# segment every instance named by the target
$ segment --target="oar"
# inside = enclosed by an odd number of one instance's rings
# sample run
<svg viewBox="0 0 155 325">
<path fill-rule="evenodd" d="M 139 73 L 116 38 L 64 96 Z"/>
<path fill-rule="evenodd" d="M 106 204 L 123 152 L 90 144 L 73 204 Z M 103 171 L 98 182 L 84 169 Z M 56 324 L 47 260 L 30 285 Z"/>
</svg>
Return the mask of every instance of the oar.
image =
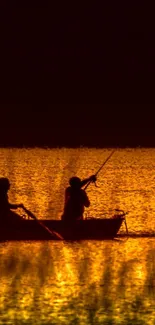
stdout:
<svg viewBox="0 0 155 325">
<path fill-rule="evenodd" d="M 115 151 L 114 149 L 107 158 L 100 167 L 96 173 L 95 176 L 97 176 L 99 172 L 100 172 L 103 167 L 111 157 Z M 91 182 L 91 181 L 87 183 L 84 189 L 85 191 L 86 189 L 89 185 Z"/>
<path fill-rule="evenodd" d="M 48 227 L 44 225 L 41 221 L 37 219 L 35 215 L 29 210 L 23 206 L 23 210 L 32 218 L 36 220 L 40 226 L 46 230 L 52 237 L 54 236 L 58 239 L 64 240 L 62 239 L 64 239 L 61 235 L 54 231 L 49 229 Z"/>
</svg>

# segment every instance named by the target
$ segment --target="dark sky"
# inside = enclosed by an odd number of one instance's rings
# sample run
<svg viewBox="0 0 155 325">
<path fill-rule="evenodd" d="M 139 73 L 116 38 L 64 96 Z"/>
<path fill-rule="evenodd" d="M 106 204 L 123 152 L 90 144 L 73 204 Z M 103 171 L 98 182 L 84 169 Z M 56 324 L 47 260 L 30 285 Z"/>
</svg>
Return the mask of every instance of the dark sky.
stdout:
<svg viewBox="0 0 155 325">
<path fill-rule="evenodd" d="M 76 145 L 80 144 L 99 145 L 114 144 L 118 145 L 135 144 L 154 145 L 154 87 L 155 65 L 155 46 L 153 9 L 140 5 L 128 5 L 121 3 L 98 4 L 78 6 L 74 4 L 68 8 L 66 3 L 54 7 L 45 5 L 28 6 L 23 4 L 17 5 L 16 1 L 10 6 L 4 0 L 1 4 L 0 17 L 2 34 L 1 43 L 1 94 L 0 98 L 2 129 L 0 133 L 1 145 L 24 143 L 58 145 L 68 144 Z M 3 135 L 6 128 L 7 136 Z"/>
</svg>

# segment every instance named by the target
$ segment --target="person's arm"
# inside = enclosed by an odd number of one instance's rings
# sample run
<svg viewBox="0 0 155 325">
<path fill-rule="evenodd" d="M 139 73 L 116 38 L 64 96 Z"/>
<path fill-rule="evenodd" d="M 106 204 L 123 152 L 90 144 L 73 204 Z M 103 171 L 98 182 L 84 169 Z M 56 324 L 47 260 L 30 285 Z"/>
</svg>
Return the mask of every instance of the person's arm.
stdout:
<svg viewBox="0 0 155 325">
<path fill-rule="evenodd" d="M 83 191 L 84 205 L 85 207 L 89 207 L 90 206 L 90 202 L 88 197 L 85 191 L 83 190 L 81 191 Z"/>
<path fill-rule="evenodd" d="M 9 208 L 12 209 L 22 208 L 23 206 L 23 204 L 13 204 L 9 203 Z"/>
<path fill-rule="evenodd" d="M 85 186 L 88 182 L 95 182 L 96 181 L 96 177 L 97 176 L 93 175 L 88 178 L 81 181 L 81 187 Z"/>
</svg>

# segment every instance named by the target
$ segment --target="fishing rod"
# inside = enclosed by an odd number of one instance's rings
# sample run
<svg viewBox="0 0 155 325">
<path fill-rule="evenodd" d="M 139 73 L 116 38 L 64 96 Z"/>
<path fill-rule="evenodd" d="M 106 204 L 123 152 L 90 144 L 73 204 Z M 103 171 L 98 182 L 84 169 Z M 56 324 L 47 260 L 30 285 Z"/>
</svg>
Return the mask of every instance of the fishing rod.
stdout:
<svg viewBox="0 0 155 325">
<path fill-rule="evenodd" d="M 97 176 L 100 171 L 106 163 L 111 157 L 115 151 L 116 150 L 113 150 L 104 162 L 100 167 L 96 173 L 95 176 Z"/>
<path fill-rule="evenodd" d="M 96 173 L 95 176 L 97 176 L 99 172 L 100 172 L 103 167 L 111 157 L 115 151 L 115 149 L 114 149 L 103 163 L 99 168 Z M 86 185 L 84 189 L 85 191 L 86 189 L 89 185 L 91 182 L 90 180 Z"/>
<path fill-rule="evenodd" d="M 99 172 L 100 172 L 103 167 L 111 157 L 115 151 L 115 149 L 114 149 L 103 163 L 99 168 L 96 173 L 95 176 L 97 176 Z M 115 209 L 115 211 L 118 211 L 123 213 L 122 215 L 124 218 L 125 225 L 126 229 L 127 235 L 129 234 L 127 224 L 126 219 L 125 217 L 127 213 L 125 213 L 125 212 L 121 210 Z M 90 180 L 86 185 L 84 189 L 85 191 L 86 189 L 91 182 Z"/>
</svg>

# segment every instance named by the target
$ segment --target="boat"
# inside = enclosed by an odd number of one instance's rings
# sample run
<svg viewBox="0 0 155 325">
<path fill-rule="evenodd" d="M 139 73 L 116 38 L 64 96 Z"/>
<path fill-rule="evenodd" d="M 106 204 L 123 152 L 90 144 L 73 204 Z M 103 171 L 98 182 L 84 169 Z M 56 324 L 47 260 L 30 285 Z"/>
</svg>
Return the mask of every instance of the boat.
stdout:
<svg viewBox="0 0 155 325">
<path fill-rule="evenodd" d="M 59 239 L 68 240 L 94 240 L 111 239 L 115 238 L 122 224 L 125 220 L 125 213 L 116 215 L 110 218 L 92 218 L 90 217 L 83 220 L 76 221 L 72 222 L 68 222 L 63 220 L 54 220 L 38 219 L 34 220 L 30 219 L 24 219 L 13 224 L 9 226 L 3 225 L 0 230 L 0 241 L 28 240 L 61 240 Z"/>
</svg>

